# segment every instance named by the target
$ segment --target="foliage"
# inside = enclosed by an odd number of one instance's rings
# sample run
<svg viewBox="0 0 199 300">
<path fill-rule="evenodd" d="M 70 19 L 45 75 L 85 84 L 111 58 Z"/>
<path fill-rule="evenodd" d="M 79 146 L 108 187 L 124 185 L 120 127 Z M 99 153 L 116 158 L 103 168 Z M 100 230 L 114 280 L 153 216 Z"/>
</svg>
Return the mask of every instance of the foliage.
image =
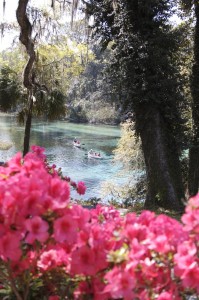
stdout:
<svg viewBox="0 0 199 300">
<path fill-rule="evenodd" d="M 169 22 L 169 18 L 172 14 L 175 3 L 171 0 L 161 1 L 152 0 L 148 1 L 127 0 L 123 1 L 97 1 L 93 0 L 87 8 L 94 19 L 93 29 L 96 38 L 100 39 L 102 47 L 110 46 L 114 54 L 110 59 L 110 67 L 111 75 L 116 80 L 117 79 L 121 90 L 121 94 L 127 97 L 120 97 L 123 110 L 131 113 L 135 126 L 136 134 L 141 137 L 143 151 L 147 172 L 147 184 L 148 188 L 146 202 L 148 208 L 157 198 L 162 200 L 157 202 L 165 207 L 176 205 L 176 209 L 181 209 L 182 204 L 181 200 L 184 196 L 179 159 L 179 156 L 183 148 L 185 136 L 185 124 L 182 118 L 182 108 L 184 100 L 184 95 L 180 75 L 180 69 L 175 60 L 173 53 L 177 51 L 179 35 L 173 30 Z"/>
<path fill-rule="evenodd" d="M 189 194 L 192 196 L 198 193 L 199 187 L 199 160 L 198 156 L 199 146 L 199 94 L 198 90 L 199 70 L 199 5 L 198 1 L 187 1 L 183 0 L 187 9 L 194 13 L 195 20 L 194 35 L 193 58 L 192 73 L 190 78 L 191 84 L 192 104 L 191 109 L 192 107 L 192 129 L 191 138 L 192 136 L 189 152 L 189 173 L 188 184 Z M 187 6 L 186 4 L 188 4 L 188 8 Z"/>
<path fill-rule="evenodd" d="M 146 167 L 144 165 L 144 160 L 141 147 L 141 143 L 140 138 L 136 136 L 134 129 L 134 124 L 131 120 L 127 120 L 127 121 L 121 124 L 121 137 L 118 143 L 116 150 L 114 150 L 114 155 L 115 153 L 114 159 L 116 162 L 120 161 L 124 166 L 133 170 L 138 170 L 136 171 L 142 170 Z"/>
<path fill-rule="evenodd" d="M 73 184 L 68 177 L 61 179 L 59 173 L 54 166 L 50 167 L 45 162 L 44 149 L 34 145 L 33 150 L 24 157 L 19 153 L 8 162 L 6 166 L 0 168 L 1 201 L 0 206 L 1 225 L 0 254 L 1 270 L 0 279 L 1 283 L 0 296 L 9 299 L 38 299 L 47 300 L 68 298 L 72 299 L 131 299 L 178 299 L 185 299 L 189 296 L 199 294 L 198 283 L 199 266 L 198 249 L 198 225 L 199 195 L 190 200 L 180 222 L 162 214 L 157 216 L 152 212 L 144 211 L 138 216 L 131 212 L 121 217 L 118 210 L 111 207 L 97 205 L 95 209 L 89 210 L 70 202 L 70 188 L 69 183 L 76 188 L 80 194 L 85 192 L 85 187 L 83 183 Z"/>
<path fill-rule="evenodd" d="M 21 98 L 21 91 L 19 86 L 18 85 L 16 73 L 7 66 L 5 66 L 1 68 L 0 79 L 0 110 L 4 111 L 10 111 L 14 110 L 14 109 Z"/>
<path fill-rule="evenodd" d="M 38 83 L 45 86 L 50 90 L 57 88 L 64 94 L 66 95 L 72 81 L 76 77 L 82 73 L 85 67 L 83 62 L 86 58 L 87 53 L 87 49 L 85 45 L 73 42 L 68 39 L 64 44 L 45 45 L 45 44 L 39 46 L 37 50 L 37 60 L 35 72 Z M 88 54 L 92 57 L 90 53 Z"/>
<path fill-rule="evenodd" d="M 132 112 L 140 104 L 150 103 L 161 107 L 162 112 L 168 120 L 168 121 L 177 135 L 180 128 L 178 128 L 181 123 L 179 113 L 176 109 L 176 103 L 184 100 L 179 92 L 180 86 L 177 78 L 179 74 L 175 64 L 173 64 L 173 53 L 177 50 L 176 37 L 171 27 L 166 21 L 171 13 L 174 2 L 170 1 L 141 1 L 137 7 L 135 1 L 117 1 L 115 5 L 110 1 L 97 1 L 93 0 L 91 12 L 94 18 L 94 33 L 97 38 L 101 37 L 102 44 L 107 46 L 111 41 L 114 54 L 111 58 L 111 75 L 119 80 L 120 76 L 122 81 L 120 87 L 124 92 L 126 97 L 123 101 L 123 108 Z M 136 131 L 139 132 L 138 125 L 136 121 L 135 126 Z M 137 114 L 134 114 L 135 119 Z"/>
<path fill-rule="evenodd" d="M 134 175 L 131 171 L 131 178 L 124 183 L 123 177 L 124 173 L 122 175 L 121 173 L 116 176 L 122 180 L 119 183 L 110 180 L 103 183 L 101 187 L 101 197 L 102 199 L 108 195 L 109 195 L 108 200 L 109 205 L 114 205 L 114 207 L 118 207 L 130 209 L 134 210 L 135 205 L 140 204 L 143 208 L 144 206 L 144 200 L 146 197 L 146 175 L 145 173 L 141 175 L 136 172 Z"/>
<path fill-rule="evenodd" d="M 183 22 L 174 29 L 177 33 L 178 49 L 174 54 L 173 52 L 174 60 L 175 64 L 177 64 L 180 72 L 179 76 L 179 80 L 183 83 L 183 88 L 182 92 L 184 95 L 184 101 L 180 105 L 180 109 L 183 121 L 185 125 L 184 128 L 184 137 L 181 141 L 182 148 L 187 152 L 190 146 L 191 141 L 192 121 L 192 114 L 191 110 L 192 102 L 191 89 L 190 84 L 191 72 L 193 61 L 193 25 L 189 20 Z M 188 163 L 189 163 L 188 159 L 181 160 L 181 167 L 183 171 L 183 180 L 187 185 L 188 169 Z"/>
<path fill-rule="evenodd" d="M 104 123 L 109 124 L 118 123 L 120 119 L 119 102 L 119 87 L 117 81 L 117 89 L 115 86 L 112 77 L 108 75 L 106 71 L 108 64 L 109 57 L 113 54 L 108 50 L 102 53 L 98 45 L 90 43 L 89 47 L 90 46 L 94 54 L 94 58 L 88 60 L 84 71 L 71 85 L 68 96 L 69 103 L 73 106 L 77 107 L 81 107 L 82 112 L 85 116 L 85 119 L 92 123 Z"/>
<path fill-rule="evenodd" d="M 134 123 L 129 119 L 121 124 L 121 137 L 116 148 L 113 152 L 114 156 L 113 163 L 117 163 L 122 164 L 122 169 L 118 172 L 117 176 L 122 179 L 118 183 L 111 181 L 105 182 L 102 187 L 102 195 L 105 196 L 111 194 L 113 199 L 111 200 L 111 204 L 113 200 L 117 202 L 124 207 L 128 207 L 133 206 L 138 202 L 142 202 L 146 196 L 146 177 L 144 159 L 142 151 L 140 138 L 136 136 L 134 129 Z M 124 182 L 123 178 L 128 171 L 130 179 Z"/>
</svg>

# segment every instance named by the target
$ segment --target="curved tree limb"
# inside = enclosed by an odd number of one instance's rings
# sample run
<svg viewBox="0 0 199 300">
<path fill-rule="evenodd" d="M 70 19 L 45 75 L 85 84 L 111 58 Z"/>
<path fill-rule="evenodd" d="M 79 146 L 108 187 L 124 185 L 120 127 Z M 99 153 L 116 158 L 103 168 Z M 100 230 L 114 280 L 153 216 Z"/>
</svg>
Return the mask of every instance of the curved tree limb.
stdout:
<svg viewBox="0 0 199 300">
<path fill-rule="evenodd" d="M 24 75 L 23 82 L 25 87 L 30 90 L 31 89 L 33 85 L 32 80 L 32 70 L 36 56 L 34 48 L 34 42 L 31 36 L 32 34 L 32 26 L 27 16 L 27 15 L 26 11 L 29 0 L 19 0 L 18 5 L 17 11 L 16 12 L 17 20 L 21 30 L 19 39 L 21 42 L 25 47 L 28 55 L 29 55 L 29 59 L 24 71 Z"/>
<path fill-rule="evenodd" d="M 32 38 L 32 26 L 28 18 L 27 13 L 27 7 L 29 0 L 19 0 L 17 9 L 16 14 L 17 20 L 20 27 L 20 35 L 19 39 L 24 46 L 25 46 L 27 54 L 29 55 L 29 59 L 25 67 L 23 77 L 23 83 L 26 88 L 27 88 L 28 92 L 28 109 L 26 122 L 25 126 L 24 145 L 23 155 L 24 155 L 29 151 L 30 135 L 32 118 L 33 100 L 33 86 L 34 88 L 33 78 L 32 73 L 33 75 L 33 69 L 34 63 L 36 59 L 36 54 L 34 48 L 34 41 Z"/>
</svg>

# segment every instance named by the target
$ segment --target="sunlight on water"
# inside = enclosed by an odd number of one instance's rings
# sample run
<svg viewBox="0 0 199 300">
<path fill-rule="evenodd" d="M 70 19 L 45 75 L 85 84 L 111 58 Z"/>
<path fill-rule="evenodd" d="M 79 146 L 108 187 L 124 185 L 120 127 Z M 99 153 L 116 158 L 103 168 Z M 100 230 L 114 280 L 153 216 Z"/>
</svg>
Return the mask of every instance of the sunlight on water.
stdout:
<svg viewBox="0 0 199 300">
<path fill-rule="evenodd" d="M 39 121 L 34 121 L 33 123 L 31 135 L 31 144 L 39 145 L 45 147 L 48 160 L 50 164 L 56 164 L 58 168 L 61 167 L 63 174 L 68 176 L 75 181 L 84 181 L 87 187 L 86 195 L 82 198 L 87 199 L 91 197 L 100 197 L 100 187 L 103 182 L 112 179 L 117 179 L 117 173 L 119 169 L 118 165 L 113 164 L 112 160 L 113 156 L 113 152 L 120 136 L 120 128 L 116 126 L 105 126 L 78 124 L 68 123 L 64 121 L 59 121 L 47 123 Z M 0 136 L 1 141 L 5 141 L 14 143 L 14 146 L 8 150 L 0 150 L 0 160 L 3 161 L 9 160 L 13 155 L 19 151 L 22 151 L 23 142 L 24 128 L 20 126 L 18 126 L 14 117 L 1 115 L 0 126 L 1 129 Z M 87 153 L 91 148 L 96 151 L 101 153 L 102 159 L 90 159 L 87 157 Z M 74 136 L 81 141 L 82 145 L 80 149 L 73 146 L 73 142 Z M 81 197 L 76 194 L 73 191 L 72 196 L 78 199 Z"/>
</svg>

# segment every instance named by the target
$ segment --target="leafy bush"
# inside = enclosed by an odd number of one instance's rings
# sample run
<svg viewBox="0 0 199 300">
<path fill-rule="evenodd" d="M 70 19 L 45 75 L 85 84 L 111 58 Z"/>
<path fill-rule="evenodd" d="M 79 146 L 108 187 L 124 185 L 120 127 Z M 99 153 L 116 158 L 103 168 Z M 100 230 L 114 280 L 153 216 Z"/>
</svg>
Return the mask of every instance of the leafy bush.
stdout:
<svg viewBox="0 0 199 300">
<path fill-rule="evenodd" d="M 140 139 L 136 136 L 134 128 L 134 123 L 130 119 L 121 124 L 121 137 L 119 140 L 116 148 L 113 152 L 114 156 L 113 163 L 121 164 L 122 168 L 117 172 L 117 178 L 122 178 L 118 183 L 112 179 L 102 184 L 102 196 L 112 195 L 112 201 L 117 202 L 121 204 L 125 207 L 129 207 L 134 205 L 136 203 L 141 201 L 143 202 L 146 196 L 146 176 L 144 159 L 141 147 L 141 143 Z"/>
<path fill-rule="evenodd" d="M 97 205 L 95 209 L 89 210 L 79 205 L 70 202 L 70 188 L 71 184 L 82 195 L 86 190 L 84 182 L 74 183 L 67 177 L 60 178 L 60 172 L 56 170 L 55 166 L 49 167 L 45 161 L 44 149 L 35 146 L 32 153 L 28 153 L 23 159 L 19 152 L 5 167 L 0 167 L 0 259 L 1 263 L 0 282 L 1 286 L 0 293 L 1 299 L 46 299 L 50 300 L 67 299 L 123 299 L 127 300 L 138 299 L 185 299 L 187 295 L 199 295 L 199 289 L 198 283 L 199 273 L 199 195 L 190 199 L 181 223 L 163 214 L 158 216 L 148 211 L 143 211 L 139 217 L 132 213 L 121 216 L 118 210 L 111 207 Z"/>
</svg>

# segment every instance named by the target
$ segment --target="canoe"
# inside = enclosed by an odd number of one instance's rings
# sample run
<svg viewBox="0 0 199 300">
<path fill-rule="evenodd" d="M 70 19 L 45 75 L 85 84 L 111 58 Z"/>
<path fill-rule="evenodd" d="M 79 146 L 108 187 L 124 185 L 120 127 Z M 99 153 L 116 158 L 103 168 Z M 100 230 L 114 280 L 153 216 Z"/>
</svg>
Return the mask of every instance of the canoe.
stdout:
<svg viewBox="0 0 199 300">
<path fill-rule="evenodd" d="M 102 159 L 101 155 L 98 155 L 98 153 L 94 154 L 96 153 L 92 153 L 88 152 L 88 158 Z"/>
<path fill-rule="evenodd" d="M 81 144 L 78 140 L 77 142 L 73 142 L 73 146 L 78 147 L 80 148 L 81 146 Z"/>
</svg>

